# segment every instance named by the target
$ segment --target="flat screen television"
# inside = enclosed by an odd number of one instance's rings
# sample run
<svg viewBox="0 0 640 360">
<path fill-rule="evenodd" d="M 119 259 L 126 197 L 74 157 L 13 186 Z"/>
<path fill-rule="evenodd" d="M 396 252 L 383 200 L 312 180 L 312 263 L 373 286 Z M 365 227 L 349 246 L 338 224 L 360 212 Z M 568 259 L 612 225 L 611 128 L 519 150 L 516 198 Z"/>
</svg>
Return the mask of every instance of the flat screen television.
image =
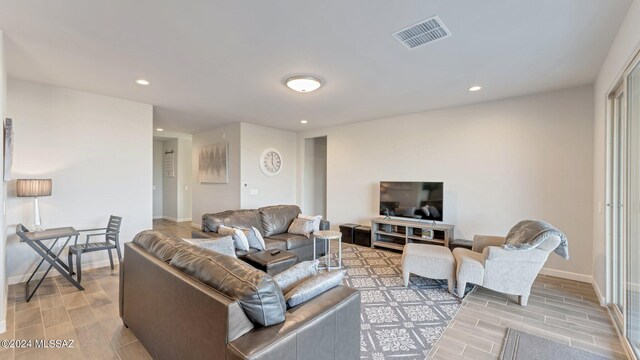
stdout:
<svg viewBox="0 0 640 360">
<path fill-rule="evenodd" d="M 384 181 L 380 183 L 380 215 L 393 217 L 406 218 L 417 220 L 424 220 L 443 221 L 443 182 L 398 182 Z"/>
</svg>

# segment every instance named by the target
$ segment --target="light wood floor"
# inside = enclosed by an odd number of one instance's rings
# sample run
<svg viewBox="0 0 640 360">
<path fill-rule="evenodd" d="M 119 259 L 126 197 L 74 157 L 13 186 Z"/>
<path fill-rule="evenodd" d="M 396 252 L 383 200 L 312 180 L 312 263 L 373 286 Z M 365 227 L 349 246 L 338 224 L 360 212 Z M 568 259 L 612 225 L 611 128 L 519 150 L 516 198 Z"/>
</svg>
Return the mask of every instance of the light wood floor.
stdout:
<svg viewBox="0 0 640 360">
<path fill-rule="evenodd" d="M 595 293 L 590 284 L 543 276 L 539 276 L 535 284 L 527 307 L 523 308 L 515 303 L 515 299 L 492 291 L 480 288 L 466 296 L 460 310 L 430 353 L 428 358 L 439 359 L 498 359 L 508 326 L 616 359 L 624 358 L 621 345 L 605 310 L 598 305 Z M 150 359 L 149 355 L 130 330 L 123 326 L 118 313 L 118 269 L 112 270 L 107 267 L 83 272 L 83 292 L 77 290 L 60 276 L 47 278 L 29 304 L 25 302 L 23 284 L 9 286 L 8 303 L 7 332 L 0 334 L 0 339 L 74 339 L 74 349 L 0 349 L 0 359 Z M 171 232 L 181 237 L 191 237 L 191 223 L 176 223 L 165 220 L 154 220 L 154 229 Z"/>
<path fill-rule="evenodd" d="M 37 339 L 74 340 L 73 348 L 61 349 L 11 348 L 0 349 L 0 359 L 150 359 L 150 357 L 130 330 L 123 326 L 118 311 L 118 301 L 119 283 L 118 268 L 112 271 L 109 267 L 83 271 L 82 284 L 85 290 L 79 291 L 60 276 L 47 278 L 28 304 L 25 300 L 23 284 L 9 286 L 7 323 L 7 332 L 0 334 L 0 339 Z"/>
<path fill-rule="evenodd" d="M 178 222 L 178 223 L 163 219 L 159 219 L 157 220 L 153 220 L 153 229 L 156 230 L 168 232 L 180 237 L 185 238 L 192 238 L 192 230 L 200 230 L 192 228 L 191 222 Z"/>
<path fill-rule="evenodd" d="M 613 359 L 626 359 L 623 349 L 606 309 L 599 305 L 595 292 L 591 284 L 552 277 L 539 275 L 534 284 L 527 306 L 522 307 L 516 303 L 517 298 L 478 287 L 464 298 L 461 308 L 428 356 L 434 359 L 498 359 L 506 336 L 507 327 L 529 333 L 604 356 Z"/>
</svg>

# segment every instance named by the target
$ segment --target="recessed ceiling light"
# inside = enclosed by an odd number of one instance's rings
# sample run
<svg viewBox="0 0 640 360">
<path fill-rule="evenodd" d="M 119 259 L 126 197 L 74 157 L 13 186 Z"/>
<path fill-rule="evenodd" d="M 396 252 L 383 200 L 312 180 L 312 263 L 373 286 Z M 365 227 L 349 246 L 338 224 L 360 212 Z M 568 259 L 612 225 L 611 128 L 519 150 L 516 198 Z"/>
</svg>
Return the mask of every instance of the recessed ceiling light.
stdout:
<svg viewBox="0 0 640 360">
<path fill-rule="evenodd" d="M 301 120 L 300 123 L 302 124 L 306 124 L 309 122 L 306 120 Z"/>
<path fill-rule="evenodd" d="M 286 86 L 295 91 L 300 92 L 311 92 L 316 90 L 322 86 L 321 82 L 318 78 L 311 76 L 294 76 L 289 78 L 285 82 Z"/>
<path fill-rule="evenodd" d="M 165 130 L 162 128 L 157 128 L 156 131 L 161 132 Z"/>
<path fill-rule="evenodd" d="M 139 79 L 135 81 L 137 84 L 141 85 L 145 85 L 145 86 L 150 84 L 150 82 L 146 80 L 143 79 Z"/>
<path fill-rule="evenodd" d="M 468 89 L 468 90 L 472 92 L 478 91 L 482 89 L 482 87 L 480 86 L 473 86 Z"/>
</svg>

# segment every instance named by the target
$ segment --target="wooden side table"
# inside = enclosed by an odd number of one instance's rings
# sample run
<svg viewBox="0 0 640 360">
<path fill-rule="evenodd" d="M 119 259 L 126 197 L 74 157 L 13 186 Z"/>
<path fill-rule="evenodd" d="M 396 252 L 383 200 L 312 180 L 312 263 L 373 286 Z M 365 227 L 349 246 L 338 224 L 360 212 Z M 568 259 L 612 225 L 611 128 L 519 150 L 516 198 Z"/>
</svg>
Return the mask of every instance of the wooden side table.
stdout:
<svg viewBox="0 0 640 360">
<path fill-rule="evenodd" d="M 319 269 L 325 269 L 329 270 L 340 269 L 342 268 L 341 243 L 342 233 L 338 231 L 323 230 L 323 231 L 314 232 L 313 255 L 313 259 L 316 260 L 316 239 L 325 240 L 325 247 L 326 251 L 325 258 L 325 263 L 324 267 L 319 267 Z M 331 240 L 338 240 L 338 262 L 337 266 L 331 266 L 331 260 L 330 247 Z"/>
</svg>

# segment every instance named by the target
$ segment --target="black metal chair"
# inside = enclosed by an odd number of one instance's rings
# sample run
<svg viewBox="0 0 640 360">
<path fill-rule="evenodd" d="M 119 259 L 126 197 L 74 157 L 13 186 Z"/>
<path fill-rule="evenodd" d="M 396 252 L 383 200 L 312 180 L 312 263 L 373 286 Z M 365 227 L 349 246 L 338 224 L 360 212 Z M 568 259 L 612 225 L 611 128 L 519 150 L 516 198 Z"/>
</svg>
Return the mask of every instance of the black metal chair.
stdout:
<svg viewBox="0 0 640 360">
<path fill-rule="evenodd" d="M 73 245 L 69 246 L 68 261 L 70 275 L 73 275 L 73 260 L 72 255 L 76 253 L 76 266 L 77 282 L 81 283 L 81 256 L 83 253 L 87 253 L 99 251 L 108 251 L 111 269 L 114 269 L 113 259 L 111 250 L 116 249 L 119 263 L 122 258 L 119 242 L 119 235 L 122 218 L 117 216 L 110 216 L 108 224 L 106 228 L 102 228 L 79 230 L 80 233 L 87 232 L 85 244 L 78 244 L 78 237 Z M 104 242 L 90 242 L 91 238 L 96 236 L 104 236 L 105 240 Z M 101 232 L 94 233 L 99 230 Z"/>
</svg>

